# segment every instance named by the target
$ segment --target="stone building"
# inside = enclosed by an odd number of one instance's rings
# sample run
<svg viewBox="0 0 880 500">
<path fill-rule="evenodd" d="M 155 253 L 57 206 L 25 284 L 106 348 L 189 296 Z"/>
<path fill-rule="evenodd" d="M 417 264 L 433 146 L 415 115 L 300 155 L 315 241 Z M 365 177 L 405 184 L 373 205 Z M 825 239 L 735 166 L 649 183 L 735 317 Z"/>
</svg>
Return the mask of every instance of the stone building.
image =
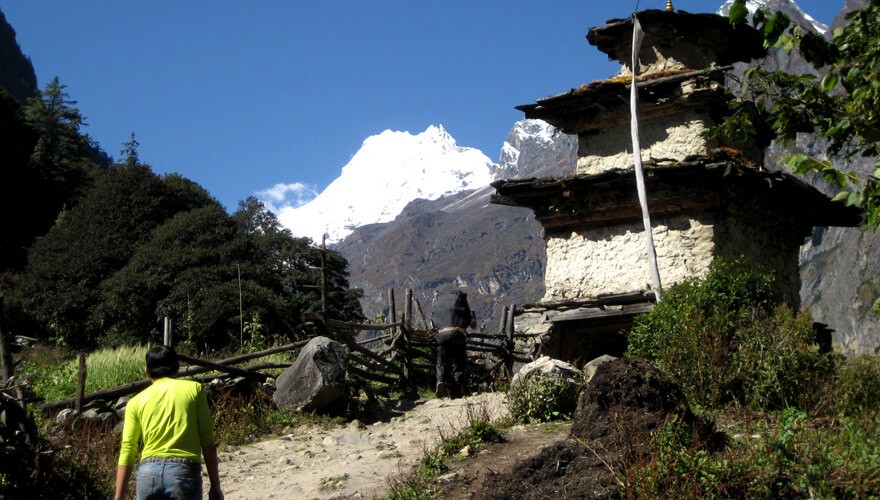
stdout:
<svg viewBox="0 0 880 500">
<path fill-rule="evenodd" d="M 745 258 L 775 271 L 780 292 L 792 306 L 799 306 L 798 250 L 815 226 L 854 226 L 860 214 L 828 199 L 818 191 L 786 173 L 765 171 L 761 166 L 769 135 L 745 144 L 725 144 L 704 134 L 730 112 L 724 78 L 732 63 L 760 58 L 765 54 L 760 35 L 747 25 L 732 26 L 727 18 L 712 14 L 651 10 L 636 14 L 646 35 L 638 56 L 637 81 L 642 160 L 659 271 L 664 287 L 706 273 L 713 260 Z M 623 65 L 619 75 L 518 107 L 529 118 L 544 120 L 565 133 L 577 135 L 579 144 L 576 172 L 564 178 L 515 179 L 495 181 L 493 203 L 531 208 L 543 227 L 546 246 L 545 297 L 537 304 L 524 306 L 516 318 L 517 332 L 534 334 L 533 352 L 581 364 L 601 354 L 621 355 L 626 345 L 622 331 L 630 327 L 634 316 L 647 311 L 653 305 L 643 221 L 637 193 L 630 127 L 631 56 L 633 19 L 616 19 L 589 31 L 587 41 Z"/>
</svg>

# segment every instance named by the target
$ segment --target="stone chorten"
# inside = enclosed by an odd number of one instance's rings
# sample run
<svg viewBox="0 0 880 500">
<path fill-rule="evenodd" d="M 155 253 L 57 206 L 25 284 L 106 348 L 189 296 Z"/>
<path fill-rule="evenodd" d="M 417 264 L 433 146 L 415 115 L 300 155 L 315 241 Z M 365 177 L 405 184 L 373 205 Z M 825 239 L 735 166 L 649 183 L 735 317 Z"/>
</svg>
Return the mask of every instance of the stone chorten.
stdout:
<svg viewBox="0 0 880 500">
<path fill-rule="evenodd" d="M 765 53 L 759 33 L 745 25 L 732 26 L 726 18 L 717 15 L 651 10 L 636 13 L 645 35 L 638 58 L 637 81 L 642 158 L 656 250 L 663 287 L 705 273 L 715 258 L 732 260 L 743 257 L 775 271 L 780 292 L 791 305 L 798 307 L 800 283 L 798 261 L 799 247 L 815 226 L 851 226 L 859 224 L 859 213 L 831 201 L 815 189 L 787 174 L 763 170 L 763 150 L 769 143 L 769 135 L 748 144 L 724 144 L 703 134 L 727 115 L 729 98 L 723 86 L 730 64 L 762 57 Z M 631 57 L 633 18 L 613 20 L 588 32 L 587 41 L 623 65 L 619 75 L 518 107 L 528 118 L 545 120 L 565 133 L 579 136 L 577 172 L 565 178 L 496 180 L 493 203 L 531 208 L 543 227 L 546 246 L 545 296 L 539 304 L 524 307 L 517 320 L 518 328 L 539 335 L 533 351 L 580 363 L 602 354 L 620 355 L 626 346 L 621 331 L 631 326 L 633 316 L 651 309 L 652 299 L 643 224 L 636 189 L 631 145 L 629 99 L 632 78 Z"/>
</svg>

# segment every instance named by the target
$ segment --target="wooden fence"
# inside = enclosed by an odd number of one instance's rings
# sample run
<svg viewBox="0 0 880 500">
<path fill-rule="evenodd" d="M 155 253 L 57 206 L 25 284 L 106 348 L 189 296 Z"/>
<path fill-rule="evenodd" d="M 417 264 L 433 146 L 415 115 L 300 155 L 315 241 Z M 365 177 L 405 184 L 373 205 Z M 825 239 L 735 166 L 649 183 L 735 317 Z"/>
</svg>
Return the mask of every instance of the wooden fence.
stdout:
<svg viewBox="0 0 880 500">
<path fill-rule="evenodd" d="M 314 314 L 308 317 L 324 335 L 346 344 L 352 351 L 349 367 L 351 373 L 360 377 L 377 382 L 415 384 L 418 380 L 428 378 L 433 380 L 436 355 L 433 331 L 417 299 L 413 298 L 411 290 L 406 290 L 403 310 L 398 316 L 394 290 L 388 290 L 389 318 L 392 322 L 381 324 L 357 324 L 322 318 Z M 479 358 L 490 372 L 512 374 L 514 363 L 526 363 L 532 361 L 527 353 L 515 351 L 515 339 L 532 337 L 526 334 L 514 334 L 514 307 L 504 307 L 502 322 L 497 333 L 481 332 L 472 332 L 467 335 L 467 349 L 470 360 Z M 363 338 L 362 332 L 369 332 L 375 336 Z"/>
<path fill-rule="evenodd" d="M 258 383 L 264 382 L 269 376 L 263 372 L 269 369 L 286 368 L 284 364 L 271 363 L 253 364 L 243 367 L 235 366 L 282 352 L 297 352 L 314 336 L 325 336 L 345 344 L 350 350 L 348 373 L 355 378 L 392 385 L 413 387 L 424 381 L 433 381 L 436 355 L 433 331 L 418 301 L 413 298 L 411 290 L 406 290 L 402 311 L 398 316 L 394 290 L 388 290 L 390 323 L 351 323 L 328 318 L 319 313 L 307 313 L 305 325 L 309 330 L 308 339 L 261 351 L 213 361 L 181 355 L 181 361 L 189 366 L 182 370 L 179 376 L 200 379 L 212 378 L 203 375 L 209 372 L 221 372 L 233 377 L 242 377 Z M 467 335 L 468 358 L 475 364 L 479 363 L 486 371 L 508 377 L 512 374 L 515 363 L 526 363 L 532 360 L 527 353 L 515 351 L 515 339 L 526 338 L 531 335 L 514 333 L 514 306 L 504 308 L 501 323 L 496 333 L 472 332 Z M 50 412 L 69 407 L 80 408 L 84 404 L 97 399 L 110 400 L 140 391 L 150 384 L 148 379 L 86 395 L 83 390 L 86 378 L 84 357 L 80 359 L 81 373 L 77 397 L 41 404 L 40 411 Z"/>
</svg>

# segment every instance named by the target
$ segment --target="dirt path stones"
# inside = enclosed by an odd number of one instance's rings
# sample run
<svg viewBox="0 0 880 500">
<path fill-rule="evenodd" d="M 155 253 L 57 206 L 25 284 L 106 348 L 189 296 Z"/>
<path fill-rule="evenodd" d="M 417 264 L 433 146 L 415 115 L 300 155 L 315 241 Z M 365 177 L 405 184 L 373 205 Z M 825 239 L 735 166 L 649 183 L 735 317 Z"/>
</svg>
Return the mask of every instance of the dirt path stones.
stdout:
<svg viewBox="0 0 880 500">
<path fill-rule="evenodd" d="M 434 449 L 443 437 L 456 434 L 476 418 L 486 415 L 494 422 L 507 415 L 506 395 L 499 393 L 487 393 L 459 399 L 427 399 L 401 403 L 401 410 L 395 415 L 366 426 L 357 421 L 332 429 L 298 429 L 296 433 L 279 438 L 221 452 L 220 457 L 221 480 L 227 499 L 328 499 L 385 497 L 388 493 L 388 477 L 407 471 L 423 457 L 426 451 Z"/>
</svg>

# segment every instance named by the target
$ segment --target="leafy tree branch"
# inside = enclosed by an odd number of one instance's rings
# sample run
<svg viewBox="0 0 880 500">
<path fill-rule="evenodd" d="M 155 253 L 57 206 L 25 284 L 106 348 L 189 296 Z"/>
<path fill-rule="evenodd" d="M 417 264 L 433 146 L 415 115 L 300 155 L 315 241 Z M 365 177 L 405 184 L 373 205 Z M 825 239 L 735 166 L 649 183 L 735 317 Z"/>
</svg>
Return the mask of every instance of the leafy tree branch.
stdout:
<svg viewBox="0 0 880 500">
<path fill-rule="evenodd" d="M 877 155 L 880 144 L 880 1 L 871 0 L 865 8 L 849 13 L 846 26 L 835 30 L 830 42 L 818 34 L 795 25 L 785 14 L 762 8 L 752 16 L 751 23 L 764 37 L 766 48 L 775 47 L 789 53 L 796 49 L 803 58 L 814 67 L 816 73 L 799 75 L 753 67 L 743 74 L 741 94 L 732 103 L 733 114 L 715 132 L 731 139 L 741 139 L 743 135 L 754 135 L 766 125 L 782 145 L 790 145 L 800 133 L 811 133 L 827 142 L 827 158 L 816 158 L 803 154 L 790 155 L 784 159 L 786 166 L 798 175 L 816 174 L 830 182 L 838 191 L 834 199 L 865 211 L 865 227 L 880 231 L 880 160 Z M 844 168 L 845 161 L 857 157 L 873 157 L 874 165 L 870 172 L 862 173 Z M 728 12 L 732 23 L 747 23 L 748 13 L 744 0 L 737 0 Z M 754 103 L 755 113 L 739 113 L 749 100 Z"/>
</svg>

